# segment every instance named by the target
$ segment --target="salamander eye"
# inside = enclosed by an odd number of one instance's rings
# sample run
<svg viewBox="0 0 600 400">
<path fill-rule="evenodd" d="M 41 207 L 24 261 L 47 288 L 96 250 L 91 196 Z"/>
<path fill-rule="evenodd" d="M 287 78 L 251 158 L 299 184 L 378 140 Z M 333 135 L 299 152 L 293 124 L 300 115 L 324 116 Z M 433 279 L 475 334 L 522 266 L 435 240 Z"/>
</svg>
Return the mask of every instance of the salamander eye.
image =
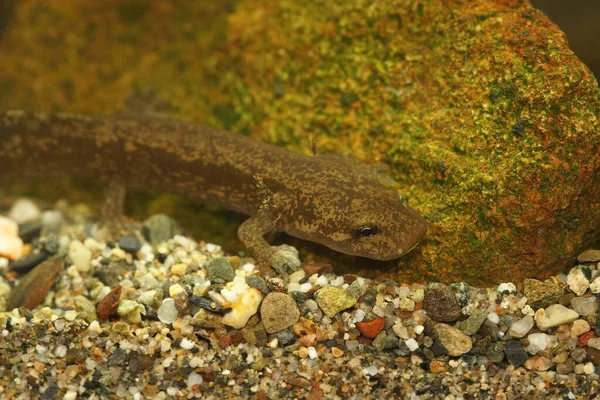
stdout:
<svg viewBox="0 0 600 400">
<path fill-rule="evenodd" d="M 376 227 L 378 226 L 370 225 L 365 225 L 360 227 L 355 230 L 355 236 L 360 239 L 363 238 L 369 238 L 375 236 L 379 231 L 380 230 Z"/>
</svg>

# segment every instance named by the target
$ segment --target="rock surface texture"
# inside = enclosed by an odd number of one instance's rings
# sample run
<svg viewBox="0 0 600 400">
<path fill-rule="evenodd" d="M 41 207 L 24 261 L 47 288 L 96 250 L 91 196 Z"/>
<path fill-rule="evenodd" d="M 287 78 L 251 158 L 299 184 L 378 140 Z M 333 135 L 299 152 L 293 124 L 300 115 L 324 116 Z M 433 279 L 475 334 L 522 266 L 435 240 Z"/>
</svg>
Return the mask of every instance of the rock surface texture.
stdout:
<svg viewBox="0 0 600 400">
<path fill-rule="evenodd" d="M 245 0 L 232 4 L 228 1 L 187 3 L 185 9 L 163 2 L 117 2 L 114 8 L 91 2 L 57 2 L 25 1 L 16 3 L 0 37 L 0 53 L 4 55 L 0 78 L 0 109 L 54 109 L 86 113 L 149 112 L 205 122 L 308 153 L 312 141 L 320 152 L 344 152 L 366 161 L 382 161 L 389 164 L 398 189 L 431 222 L 426 240 L 409 255 L 396 262 L 371 264 L 359 273 L 400 279 L 459 280 L 482 284 L 532 277 L 540 280 L 572 264 L 574 256 L 597 238 L 599 222 L 598 142 L 599 89 L 593 75 L 569 49 L 565 36 L 547 17 L 524 0 L 485 0 L 449 2 L 438 0 L 264 2 L 257 0 Z"/>
</svg>

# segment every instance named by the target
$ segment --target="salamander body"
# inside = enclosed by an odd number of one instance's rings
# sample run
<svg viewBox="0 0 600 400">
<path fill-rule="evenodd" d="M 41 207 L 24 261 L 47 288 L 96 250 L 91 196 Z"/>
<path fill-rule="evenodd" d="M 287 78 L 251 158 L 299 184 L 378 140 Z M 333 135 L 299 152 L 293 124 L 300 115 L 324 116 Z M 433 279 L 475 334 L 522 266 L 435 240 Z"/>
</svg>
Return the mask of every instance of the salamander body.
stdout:
<svg viewBox="0 0 600 400">
<path fill-rule="evenodd" d="M 52 174 L 65 174 L 86 179 L 118 179 L 127 185 L 159 188 L 251 216 L 239 227 L 238 236 L 258 262 L 274 266 L 281 261 L 262 236 L 277 231 L 322 244 L 343 253 L 380 260 L 396 259 L 409 251 L 424 237 L 427 225 L 423 217 L 407 206 L 396 191 L 380 183 L 374 170 L 344 157 L 307 156 L 219 129 L 192 123 L 172 120 L 119 117 L 92 117 L 60 113 L 9 111 L 0 114 L 0 159 L 3 163 L 0 184 L 28 177 L 43 177 Z"/>
</svg>

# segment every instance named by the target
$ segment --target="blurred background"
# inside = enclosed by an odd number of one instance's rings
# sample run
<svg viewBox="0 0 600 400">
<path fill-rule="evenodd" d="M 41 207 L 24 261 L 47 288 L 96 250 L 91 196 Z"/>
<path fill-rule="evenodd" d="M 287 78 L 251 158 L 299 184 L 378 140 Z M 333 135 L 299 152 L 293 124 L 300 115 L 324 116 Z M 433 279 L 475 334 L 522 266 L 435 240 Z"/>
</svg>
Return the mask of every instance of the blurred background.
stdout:
<svg viewBox="0 0 600 400">
<path fill-rule="evenodd" d="M 568 41 L 572 50 L 592 71 L 597 80 L 600 76 L 600 0 L 530 0 L 535 7 L 541 10 L 566 33 Z"/>
</svg>

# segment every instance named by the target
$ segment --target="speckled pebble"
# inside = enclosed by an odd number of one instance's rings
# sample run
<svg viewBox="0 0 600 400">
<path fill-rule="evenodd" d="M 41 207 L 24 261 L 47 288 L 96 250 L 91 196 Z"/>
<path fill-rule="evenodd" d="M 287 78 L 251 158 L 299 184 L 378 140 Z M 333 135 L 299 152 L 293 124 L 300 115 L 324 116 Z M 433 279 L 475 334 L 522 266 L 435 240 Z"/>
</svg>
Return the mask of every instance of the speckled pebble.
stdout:
<svg viewBox="0 0 600 400">
<path fill-rule="evenodd" d="M 341 311 L 350 308 L 356 304 L 356 300 L 352 294 L 347 290 L 340 287 L 331 286 L 327 286 L 316 291 L 314 296 L 317 303 L 326 315 L 331 318 Z"/>
<path fill-rule="evenodd" d="M 488 315 L 488 310 L 478 309 L 473 312 L 467 319 L 461 323 L 459 329 L 466 335 L 470 336 L 475 334 L 479 330 L 483 323 L 486 319 Z"/>
<path fill-rule="evenodd" d="M 207 277 L 212 280 L 217 279 L 221 279 L 227 282 L 232 281 L 235 277 L 235 273 L 231 264 L 229 260 L 225 257 L 214 257 L 206 262 L 205 267 L 207 271 Z"/>
<path fill-rule="evenodd" d="M 437 321 L 444 322 L 452 322 L 457 320 L 462 313 L 462 309 L 458 304 L 454 292 L 449 287 L 440 283 L 431 283 L 427 288 L 424 297 L 424 303 L 423 307 L 427 313 L 429 317 Z"/>
<path fill-rule="evenodd" d="M 471 350 L 472 346 L 471 338 L 463 333 L 459 330 L 447 324 L 439 323 L 434 326 L 433 330 L 434 334 L 443 346 L 448 350 L 448 354 L 452 356 L 459 356 Z"/>
<path fill-rule="evenodd" d="M 297 304 L 291 297 L 283 293 L 272 292 L 267 295 L 262 302 L 260 309 L 260 315 L 266 331 L 269 333 L 274 333 L 292 326 L 296 322 L 300 319 L 300 313 Z"/>
<path fill-rule="evenodd" d="M 553 283 L 540 281 L 535 279 L 525 279 L 523 282 L 523 291 L 524 295 L 527 299 L 527 302 L 533 309 L 544 308 L 556 303 L 563 294 L 563 290 Z"/>
</svg>

